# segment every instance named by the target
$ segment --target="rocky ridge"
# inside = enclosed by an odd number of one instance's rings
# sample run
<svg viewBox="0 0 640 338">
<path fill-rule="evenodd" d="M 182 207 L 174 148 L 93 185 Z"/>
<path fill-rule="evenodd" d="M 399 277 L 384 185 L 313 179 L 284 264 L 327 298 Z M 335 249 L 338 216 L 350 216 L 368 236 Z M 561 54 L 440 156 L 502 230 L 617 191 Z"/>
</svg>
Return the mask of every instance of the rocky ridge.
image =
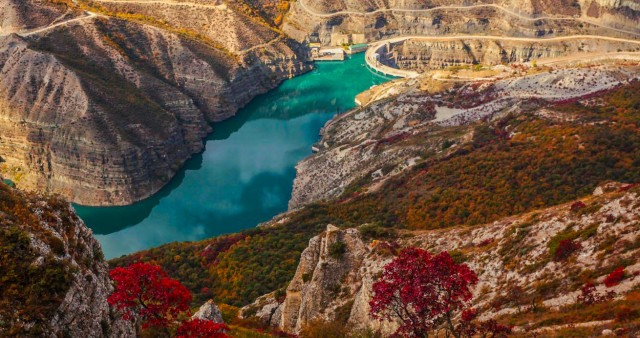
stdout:
<svg viewBox="0 0 640 338">
<path fill-rule="evenodd" d="M 434 253 L 447 251 L 458 256 L 477 273 L 480 281 L 474 291 L 474 306 L 484 310 L 484 318 L 515 314 L 532 299 L 542 301 L 542 306 L 552 312 L 575 302 L 581 286 L 590 279 L 601 283 L 608 272 L 622 265 L 631 273 L 640 269 L 637 225 L 640 220 L 640 195 L 637 187 L 609 183 L 597 188 L 593 195 L 581 200 L 586 208 L 578 210 L 571 203 L 501 220 L 480 226 L 417 232 L 402 232 L 402 236 L 394 239 L 373 239 L 366 237 L 355 228 L 340 229 L 329 224 L 325 232 L 311 239 L 308 247 L 302 254 L 297 271 L 287 288 L 285 301 L 280 303 L 271 295 L 259 298 L 256 302 L 244 308 L 245 314 L 257 314 L 262 319 L 289 332 L 298 332 L 315 319 L 327 321 L 343 321 L 350 328 L 371 328 L 388 335 L 394 331 L 394 323 L 374 321 L 369 315 L 368 303 L 372 295 L 372 285 L 381 269 L 402 247 L 418 247 Z M 582 247 L 576 255 L 567 262 L 557 262 L 550 258 L 549 244 L 568 233 L 575 234 Z M 598 285 L 598 292 L 615 291 L 619 300 L 640 283 L 639 279 L 631 277 L 611 289 Z M 507 303 L 497 308 L 493 304 L 513 288 L 525 291 L 515 303 Z M 331 255 L 330 243 L 344 243 L 344 253 L 337 257 Z M 555 286 L 549 290 L 543 286 L 551 284 Z"/>
<path fill-rule="evenodd" d="M 567 35 L 572 34 L 587 34 L 637 37 L 640 17 L 638 5 L 635 1 L 587 0 L 572 1 L 558 0 L 533 1 L 529 0 L 509 1 L 498 0 L 469 3 L 462 1 L 430 1 L 418 0 L 398 2 L 394 1 L 345 1 L 339 0 L 317 1 L 303 0 L 292 4 L 291 12 L 285 19 L 283 30 L 291 36 L 301 40 L 310 35 L 316 35 L 322 43 L 333 45 L 346 42 L 361 43 L 367 41 L 374 41 L 401 35 L 450 35 L 454 33 L 534 37 Z"/>
</svg>

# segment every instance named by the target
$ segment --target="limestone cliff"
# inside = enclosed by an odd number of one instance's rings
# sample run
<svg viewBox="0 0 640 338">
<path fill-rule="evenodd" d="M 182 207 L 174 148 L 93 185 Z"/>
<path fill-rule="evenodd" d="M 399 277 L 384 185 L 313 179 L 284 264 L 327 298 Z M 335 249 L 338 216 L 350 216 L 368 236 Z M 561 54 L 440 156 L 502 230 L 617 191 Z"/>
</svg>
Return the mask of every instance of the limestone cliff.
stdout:
<svg viewBox="0 0 640 338">
<path fill-rule="evenodd" d="M 23 189 L 58 193 L 72 202 L 89 205 L 124 205 L 146 198 L 164 186 L 190 156 L 203 149 L 202 139 L 212 130 L 208 122 L 226 119 L 255 96 L 274 87 L 282 80 L 308 70 L 305 53 L 298 44 L 267 29 L 268 41 L 256 48 L 232 52 L 203 37 L 168 26 L 164 28 L 136 22 L 100 16 L 96 16 L 48 28 L 36 34 L 0 36 L 0 161 L 1 171 Z M 244 40 L 242 36 L 234 37 L 249 44 L 260 43 L 264 40 Z M 249 28 L 239 30 L 250 34 Z"/>
<path fill-rule="evenodd" d="M 575 34 L 599 34 L 603 35 L 637 37 L 640 24 L 640 11 L 636 1 L 584 0 L 520 0 L 516 1 L 498 0 L 476 1 L 413 0 L 409 1 L 349 1 L 339 0 L 317 1 L 302 0 L 293 3 L 282 29 L 289 35 L 301 40 L 309 36 L 316 36 L 322 43 L 334 45 L 348 42 L 359 43 L 402 35 L 452 35 L 459 33 L 490 35 L 525 36 L 533 37 Z"/>
<path fill-rule="evenodd" d="M 268 308 L 279 317 L 270 322 L 289 332 L 297 332 L 315 318 L 346 323 L 349 328 L 371 328 L 388 335 L 394 331 L 394 323 L 376 321 L 369 316 L 369 302 L 372 295 L 372 286 L 383 267 L 402 247 L 417 247 L 436 253 L 447 251 L 468 265 L 479 276 L 479 283 L 474 290 L 474 306 L 484 310 L 484 318 L 520 313 L 520 308 L 529 305 L 532 299 L 542 301 L 541 306 L 555 312 L 561 306 L 574 303 L 586 276 L 600 283 L 614 267 L 623 266 L 631 273 L 640 269 L 638 240 L 640 233 L 637 225 L 640 220 L 640 189 L 609 182 L 597 188 L 593 195 L 581 200 L 585 205 L 584 209 L 575 209 L 571 203 L 501 220 L 480 226 L 418 232 L 405 232 L 398 238 L 372 239 L 364 236 L 356 229 L 339 229 L 329 224 L 325 232 L 310 240 L 308 248 L 303 252 L 295 275 L 288 286 L 285 301 L 280 305 L 270 296 L 262 297 L 255 303 L 245 308 L 259 307 L 258 314 Z M 581 243 L 581 248 L 570 261 L 557 262 L 550 258 L 550 243 L 557 242 L 559 238 L 572 238 Z M 630 277 L 611 289 L 621 298 L 640 284 L 640 278 Z M 344 243 L 344 253 L 332 256 L 331 243 Z M 515 299 L 506 298 L 511 289 L 521 290 Z M 605 285 L 597 285 L 598 292 L 605 292 Z M 544 285 L 555 285 L 550 290 Z"/>
<path fill-rule="evenodd" d="M 77 216 L 69 204 L 57 199 L 22 193 L 0 182 L 0 247 L 3 257 L 0 267 L 0 273 L 3 277 L 0 283 L 0 336 L 87 337 L 134 337 L 135 333 L 132 323 L 123 321 L 119 315 L 111 310 L 106 300 L 112 290 L 107 264 L 103 259 L 100 245 L 91 232 Z"/>
<path fill-rule="evenodd" d="M 627 51 L 632 52 L 640 50 L 640 44 L 604 41 L 605 40 L 585 40 L 581 39 L 558 41 L 523 42 L 504 40 L 472 40 L 430 41 L 426 39 L 414 39 L 392 46 L 382 62 L 392 67 L 422 71 L 429 69 L 439 69 L 454 66 L 477 64 L 484 65 L 496 65 L 538 61 L 542 59 L 551 59 L 555 58 L 587 56 L 594 53 L 606 53 Z"/>
</svg>

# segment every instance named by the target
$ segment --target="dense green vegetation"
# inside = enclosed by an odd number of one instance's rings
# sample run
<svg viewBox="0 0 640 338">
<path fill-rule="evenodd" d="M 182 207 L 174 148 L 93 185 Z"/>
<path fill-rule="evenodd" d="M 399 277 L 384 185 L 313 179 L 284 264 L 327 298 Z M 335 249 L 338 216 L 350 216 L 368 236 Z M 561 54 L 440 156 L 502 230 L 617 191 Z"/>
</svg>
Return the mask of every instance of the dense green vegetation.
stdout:
<svg viewBox="0 0 640 338">
<path fill-rule="evenodd" d="M 351 227 L 366 223 L 374 224 L 361 230 L 367 238 L 394 236 L 384 228 L 430 229 L 490 222 L 506 216 L 567 202 L 591 193 L 596 186 L 606 180 L 629 182 L 640 181 L 640 90 L 640 82 L 635 82 L 599 96 L 602 104 L 589 107 L 573 101 L 548 107 L 571 119 L 556 121 L 542 118 L 532 113 L 506 117 L 500 121 L 475 125 L 473 141 L 462 145 L 452 156 L 428 160 L 403 175 L 394 178 L 376 193 L 360 194 L 345 200 L 310 205 L 291 215 L 285 224 L 242 232 L 231 246 L 220 246 L 213 261 L 203 259 L 206 246 L 235 237 L 227 236 L 194 243 L 175 243 L 114 260 L 112 264 L 121 265 L 136 261 L 156 261 L 173 277 L 185 283 L 195 294 L 198 302 L 210 297 L 217 301 L 237 305 L 247 304 L 258 296 L 283 287 L 293 276 L 301 252 L 306 246 L 309 238 L 321 232 L 328 223 Z"/>
<path fill-rule="evenodd" d="M 174 278 L 180 281 L 192 291 L 196 305 L 211 297 L 218 302 L 234 305 L 244 305 L 261 295 L 280 288 L 292 278 L 298 263 L 299 255 L 306 247 L 310 238 L 322 231 L 327 224 L 339 220 L 323 215 L 325 208 L 311 206 L 294 215 L 290 221 L 280 226 L 250 229 L 235 235 L 223 236 L 194 243 L 172 243 L 109 261 L 114 266 L 125 266 L 134 262 L 154 262 L 161 265 L 164 271 Z"/>
</svg>

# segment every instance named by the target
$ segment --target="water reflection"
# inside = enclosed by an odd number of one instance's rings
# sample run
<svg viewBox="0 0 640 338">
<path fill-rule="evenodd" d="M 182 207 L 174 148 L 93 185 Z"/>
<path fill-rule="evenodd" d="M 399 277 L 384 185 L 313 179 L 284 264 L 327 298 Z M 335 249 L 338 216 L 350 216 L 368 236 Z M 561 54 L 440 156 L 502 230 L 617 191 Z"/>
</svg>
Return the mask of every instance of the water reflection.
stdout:
<svg viewBox="0 0 640 338">
<path fill-rule="evenodd" d="M 319 64 L 315 71 L 284 82 L 278 89 L 258 97 L 240 111 L 236 117 L 214 125 L 214 131 L 207 139 L 205 152 L 194 156 L 166 187 L 150 198 L 130 206 L 101 208 L 77 206 L 78 213 L 97 235 L 107 258 L 133 252 L 173 241 L 191 241 L 245 229 L 267 220 L 286 209 L 290 198 L 296 163 L 310 154 L 310 146 L 317 141 L 319 129 L 337 112 L 353 107 L 355 94 L 387 80 L 372 73 L 362 66 L 364 56 L 358 55 L 354 59 L 339 63 Z"/>
</svg>

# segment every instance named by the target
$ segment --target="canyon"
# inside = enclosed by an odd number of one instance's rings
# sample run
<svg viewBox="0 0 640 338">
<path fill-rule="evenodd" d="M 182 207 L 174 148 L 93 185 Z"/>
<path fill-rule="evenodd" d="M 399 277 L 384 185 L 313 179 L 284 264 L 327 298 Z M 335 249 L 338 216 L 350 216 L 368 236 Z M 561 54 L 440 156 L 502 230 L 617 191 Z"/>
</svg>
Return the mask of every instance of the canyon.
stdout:
<svg viewBox="0 0 640 338">
<path fill-rule="evenodd" d="M 275 87 L 283 80 L 311 69 L 300 45 L 240 13 L 232 19 L 245 27 L 236 31 L 243 34 L 226 36 L 218 40 L 196 36 L 177 23 L 150 24 L 97 14 L 83 21 L 72 19 L 52 29 L 20 35 L 21 30 L 33 29 L 37 23 L 20 24 L 26 16 L 45 16 L 50 10 L 62 15 L 84 15 L 72 5 L 55 5 L 35 0 L 33 7 L 23 8 L 7 0 L 3 7 L 17 8 L 15 13 L 8 12 L 2 24 L 4 32 L 15 31 L 0 38 L 0 67 L 2 71 L 0 101 L 2 124 L 0 147 L 2 173 L 23 189 L 56 193 L 71 201 L 87 205 L 125 205 L 149 197 L 167 183 L 190 156 L 203 150 L 203 139 L 211 130 L 209 123 L 228 118 L 255 96 Z M 229 19 L 228 9 L 217 16 Z"/>
<path fill-rule="evenodd" d="M 469 306 L 478 310 L 481 318 L 510 326 L 516 336 L 638 334 L 640 254 L 640 119 L 640 5 L 634 0 L 396 1 L 158 0 L 0 0 L 0 245 L 3 253 L 0 307 L 0 335 L 129 337 L 142 334 L 140 324 L 122 320 L 106 300 L 113 289 L 107 270 L 141 262 L 155 264 L 191 291 L 194 317 L 228 323 L 236 336 L 392 336 L 399 322 L 375 320 L 369 305 L 384 267 L 408 247 L 449 254 L 456 264 L 466 264 L 478 277 Z M 311 64 L 309 48 L 316 43 L 325 46 L 371 43 L 367 52 L 341 63 Z M 599 300 L 586 304 L 581 297 L 591 282 Z M 616 285 L 605 282 L 614 271 L 624 271 Z M 101 223 L 92 232 L 78 216 Z M 571 244 L 570 250 L 558 256 L 562 242 Z M 71 207 L 68 202 L 105 208 Z M 376 74 L 399 75 L 393 80 Z"/>
<path fill-rule="evenodd" d="M 34 0 L 28 1 L 4 0 L 0 30 L 3 91 L 1 100 L 3 125 L 0 153 L 2 173 L 24 189 L 59 194 L 73 202 L 85 205 L 127 205 L 149 197 L 161 189 L 193 154 L 203 150 L 203 139 L 211 130 L 209 123 L 227 119 L 254 97 L 275 87 L 283 80 L 310 70 L 304 41 L 317 40 L 325 44 L 358 43 L 405 35 L 451 35 L 456 33 L 544 38 L 586 34 L 631 39 L 638 38 L 638 5 L 632 1 L 581 0 L 571 3 L 560 1 L 483 2 L 476 4 L 413 1 L 408 3 L 382 2 L 369 3 L 336 1 L 279 3 L 266 1 L 255 1 L 245 4 L 217 1 L 178 2 L 141 0 L 59 1 Z M 497 41 L 481 43 L 461 39 L 447 43 L 409 41 L 391 50 L 393 65 L 408 68 L 438 68 L 470 62 L 493 64 L 558 56 L 593 50 L 637 50 L 636 46 L 593 40 L 580 44 L 562 42 L 525 44 Z M 54 73 L 56 79 L 69 79 L 63 82 L 50 81 Z M 36 84 L 28 88 L 22 87 L 24 83 Z"/>
</svg>

